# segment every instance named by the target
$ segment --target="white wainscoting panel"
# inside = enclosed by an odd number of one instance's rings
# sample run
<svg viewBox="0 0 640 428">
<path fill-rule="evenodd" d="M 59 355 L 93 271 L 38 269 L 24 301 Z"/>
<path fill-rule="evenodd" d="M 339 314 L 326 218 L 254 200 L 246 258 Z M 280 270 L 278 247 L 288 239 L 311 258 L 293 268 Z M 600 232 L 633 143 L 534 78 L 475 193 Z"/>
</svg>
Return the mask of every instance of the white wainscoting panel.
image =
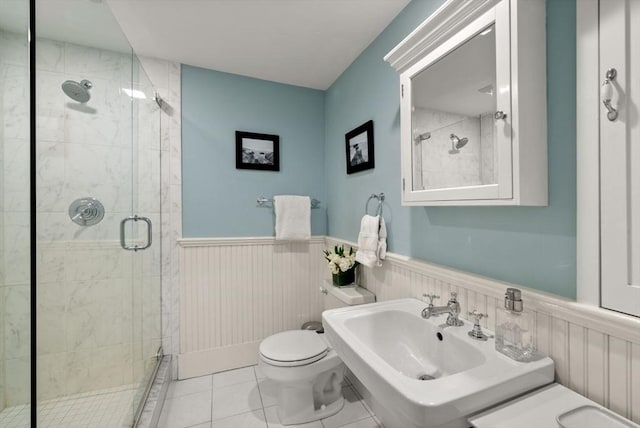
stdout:
<svg viewBox="0 0 640 428">
<path fill-rule="evenodd" d="M 320 320 L 322 301 L 319 287 L 328 274 L 322 255 L 322 249 L 338 244 L 356 245 L 350 242 L 316 236 L 309 243 L 280 243 L 271 238 L 184 239 L 180 241 L 181 249 L 180 350 L 179 363 L 180 377 L 185 378 L 257 363 L 257 347 L 262 339 L 276 332 L 298 328 L 306 320 Z M 549 355 L 555 362 L 557 381 L 628 418 L 640 423 L 640 319 L 582 304 L 554 295 L 516 285 L 522 290 L 526 308 L 535 320 L 535 341 L 539 350 Z M 437 304 L 445 304 L 451 291 L 457 291 L 464 315 L 475 308 L 490 315 L 482 321 L 483 327 L 495 330 L 496 309 L 502 307 L 505 289 L 514 285 L 395 254 L 389 252 L 382 268 L 361 269 L 359 283 L 377 295 L 378 301 L 409 297 L 419 297 L 424 293 L 434 293 L 442 297 Z"/>
<path fill-rule="evenodd" d="M 506 287 L 515 286 L 522 290 L 526 308 L 531 311 L 535 321 L 535 338 L 538 349 L 551 357 L 555 361 L 556 381 L 636 422 L 640 422 L 640 319 L 610 311 L 579 304 L 565 298 L 410 258 L 389 252 L 382 268 L 367 269 L 361 267 L 359 283 L 377 295 L 377 301 L 408 297 L 420 297 L 424 293 L 434 293 L 441 296 L 438 304 L 445 304 L 451 291 L 457 291 L 463 315 L 474 309 L 488 313 L 490 317 L 482 320 L 483 326 L 491 330 L 495 329 L 496 309 L 502 306 Z M 327 238 L 326 246 L 339 244 L 356 245 L 347 241 Z"/>
<path fill-rule="evenodd" d="M 275 333 L 291 329 L 298 329 L 305 321 L 321 319 L 322 305 L 321 283 L 326 276 L 326 268 L 323 262 L 324 237 L 313 237 L 309 242 L 280 242 L 270 238 L 180 239 L 181 252 L 180 309 L 180 353 L 178 361 L 178 375 L 181 379 L 244 366 L 257 363 L 258 346 L 261 340 Z"/>
</svg>

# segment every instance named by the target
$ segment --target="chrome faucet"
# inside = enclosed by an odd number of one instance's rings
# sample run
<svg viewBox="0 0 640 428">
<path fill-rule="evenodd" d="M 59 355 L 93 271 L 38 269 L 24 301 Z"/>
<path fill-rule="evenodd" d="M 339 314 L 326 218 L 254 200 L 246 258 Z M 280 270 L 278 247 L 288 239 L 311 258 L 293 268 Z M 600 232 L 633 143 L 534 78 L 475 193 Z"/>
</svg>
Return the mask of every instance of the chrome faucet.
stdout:
<svg viewBox="0 0 640 428">
<path fill-rule="evenodd" d="M 434 306 L 431 304 L 422 310 L 422 318 L 428 319 L 432 316 L 437 316 L 442 314 L 447 313 L 448 315 L 446 322 L 446 326 L 462 326 L 464 325 L 463 321 L 459 319 L 459 315 L 461 310 L 460 305 L 457 299 L 457 292 L 451 292 L 451 296 L 446 306 Z"/>
</svg>

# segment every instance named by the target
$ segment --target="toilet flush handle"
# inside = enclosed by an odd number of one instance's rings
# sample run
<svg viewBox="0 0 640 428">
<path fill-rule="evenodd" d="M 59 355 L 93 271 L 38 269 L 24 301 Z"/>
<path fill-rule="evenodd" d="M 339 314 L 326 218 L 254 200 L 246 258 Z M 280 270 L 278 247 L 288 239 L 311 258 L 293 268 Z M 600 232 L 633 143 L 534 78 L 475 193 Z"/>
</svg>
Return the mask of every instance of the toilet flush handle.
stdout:
<svg viewBox="0 0 640 428">
<path fill-rule="evenodd" d="M 325 295 L 327 295 L 328 294 L 328 290 L 325 288 L 321 286 L 320 287 L 320 292 Z"/>
</svg>

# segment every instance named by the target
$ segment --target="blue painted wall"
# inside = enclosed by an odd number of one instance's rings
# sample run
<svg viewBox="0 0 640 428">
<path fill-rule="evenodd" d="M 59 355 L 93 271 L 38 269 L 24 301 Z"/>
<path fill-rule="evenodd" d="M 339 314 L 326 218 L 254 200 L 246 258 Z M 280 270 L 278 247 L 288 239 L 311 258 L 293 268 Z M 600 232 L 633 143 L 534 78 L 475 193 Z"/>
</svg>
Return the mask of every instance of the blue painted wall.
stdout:
<svg viewBox="0 0 640 428">
<path fill-rule="evenodd" d="M 400 138 L 399 81 L 397 73 L 383 60 L 383 56 L 407 35 L 443 2 L 438 0 L 413 0 L 326 92 L 326 177 L 328 200 L 329 235 L 355 241 L 367 196 L 371 193 L 385 192 L 387 199 L 384 212 L 389 228 L 389 250 L 395 252 L 574 298 L 576 291 L 576 270 L 575 231 L 576 227 L 575 46 L 575 0 L 547 0 L 548 136 L 550 205 L 543 208 L 509 207 L 402 207 L 400 203 Z M 369 119 L 374 120 L 376 168 L 372 170 L 347 176 L 345 171 L 344 134 Z"/>
<path fill-rule="evenodd" d="M 442 0 L 413 0 L 326 92 L 285 85 L 186 66 L 182 68 L 183 160 L 183 233 L 185 237 L 232 236 L 268 236 L 273 234 L 273 215 L 271 210 L 254 207 L 257 196 L 284 193 L 309 194 L 322 200 L 327 210 L 312 210 L 312 232 L 355 241 L 366 198 L 372 192 L 386 192 L 387 198 L 384 212 L 389 228 L 389 247 L 391 251 L 574 298 L 575 294 L 576 141 L 575 134 L 575 0 L 547 0 L 548 134 L 550 190 L 550 206 L 543 208 L 509 207 L 401 207 L 400 202 L 400 149 L 398 74 L 382 59 L 384 55 L 437 8 Z M 234 136 L 235 129 L 281 135 L 281 173 L 235 170 Z M 344 133 L 370 119 L 374 120 L 376 168 L 349 176 L 345 173 Z"/>
<path fill-rule="evenodd" d="M 183 65 L 182 70 L 182 146 L 183 172 L 183 236 L 192 237 L 270 236 L 274 234 L 273 210 L 266 208 L 257 208 L 255 200 L 262 195 L 270 198 L 275 194 L 304 194 L 320 199 L 326 208 L 326 198 L 324 190 L 324 92 L 316 90 L 271 82 Z M 235 170 L 235 130 L 280 135 L 280 172 L 244 170 Z M 312 209 L 312 235 L 326 235 L 326 209 Z"/>
</svg>

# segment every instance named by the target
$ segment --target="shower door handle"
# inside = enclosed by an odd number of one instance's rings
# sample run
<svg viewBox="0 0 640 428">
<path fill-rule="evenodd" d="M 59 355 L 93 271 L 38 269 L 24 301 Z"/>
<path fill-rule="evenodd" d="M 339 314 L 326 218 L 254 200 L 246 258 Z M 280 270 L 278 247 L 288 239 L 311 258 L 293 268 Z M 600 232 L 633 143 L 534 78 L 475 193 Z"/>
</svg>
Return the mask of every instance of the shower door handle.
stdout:
<svg viewBox="0 0 640 428">
<path fill-rule="evenodd" d="M 143 217 L 136 215 L 130 216 L 123 219 L 120 224 L 120 241 L 121 247 L 125 250 L 138 252 L 140 250 L 144 250 L 150 247 L 152 243 L 152 223 L 150 219 L 146 217 Z M 125 233 L 126 223 L 130 221 L 135 221 L 133 222 L 144 221 L 147 225 L 147 243 L 143 246 L 133 245 L 135 246 L 129 246 L 126 244 Z"/>
</svg>

